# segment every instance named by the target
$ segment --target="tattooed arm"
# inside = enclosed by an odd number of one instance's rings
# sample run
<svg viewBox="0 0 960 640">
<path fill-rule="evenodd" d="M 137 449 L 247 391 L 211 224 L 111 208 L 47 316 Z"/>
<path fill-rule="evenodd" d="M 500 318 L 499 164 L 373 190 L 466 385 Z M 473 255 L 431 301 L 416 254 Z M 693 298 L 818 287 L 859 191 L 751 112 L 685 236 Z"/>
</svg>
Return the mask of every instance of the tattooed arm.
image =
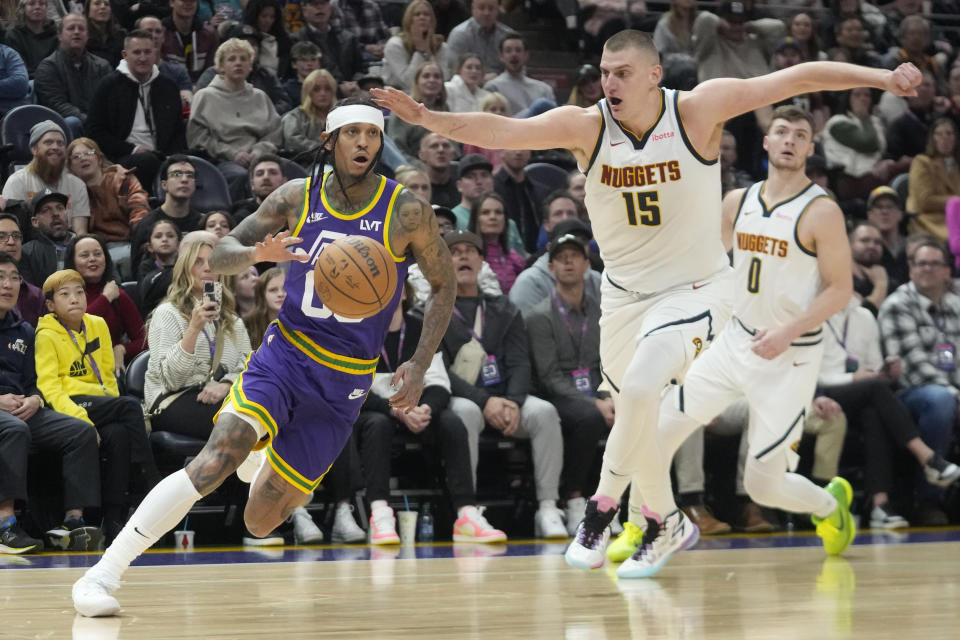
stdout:
<svg viewBox="0 0 960 640">
<path fill-rule="evenodd" d="M 234 275 L 259 262 L 282 262 L 292 260 L 308 260 L 306 254 L 295 254 L 287 248 L 302 241 L 302 239 L 289 236 L 289 231 L 277 233 L 286 226 L 291 230 L 295 226 L 304 204 L 304 179 L 297 179 L 285 183 L 267 197 L 256 211 L 245 219 L 216 245 L 210 259 L 210 266 L 213 271 L 227 275 Z"/>
<path fill-rule="evenodd" d="M 392 218 L 390 232 L 392 246 L 407 247 L 412 251 L 424 276 L 431 285 L 431 294 L 425 307 L 423 327 L 417 348 L 411 359 L 400 366 L 392 379 L 395 386 L 402 380 L 403 386 L 389 400 L 393 407 L 408 410 L 418 405 L 423 386 L 423 375 L 430 365 L 449 324 L 456 295 L 456 281 L 448 248 L 439 233 L 433 209 L 421 201 L 409 191 L 403 190 L 397 198 L 397 214 Z"/>
</svg>

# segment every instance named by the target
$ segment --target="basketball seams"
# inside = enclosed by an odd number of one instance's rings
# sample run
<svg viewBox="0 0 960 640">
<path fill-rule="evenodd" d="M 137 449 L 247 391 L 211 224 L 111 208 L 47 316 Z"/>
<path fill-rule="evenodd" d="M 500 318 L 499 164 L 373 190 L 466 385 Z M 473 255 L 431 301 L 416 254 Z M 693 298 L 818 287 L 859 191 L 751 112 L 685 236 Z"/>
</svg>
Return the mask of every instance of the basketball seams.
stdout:
<svg viewBox="0 0 960 640">
<path fill-rule="evenodd" d="M 358 299 L 338 286 L 327 274 L 322 268 L 320 272 L 331 287 L 333 289 L 348 299 L 360 305 L 366 306 L 377 305 L 377 302 L 369 302 Z M 341 247 L 331 244 L 324 249 L 325 252 L 334 248 L 341 252 L 345 257 L 350 258 L 353 263 L 359 267 L 356 263 Z M 343 315 L 347 315 L 336 311 L 334 312 Z M 364 276 L 366 279 L 366 275 L 364 272 Z"/>
<path fill-rule="evenodd" d="M 330 312 L 344 317 L 360 319 L 372 317 L 388 306 L 395 296 L 398 276 L 395 264 L 390 259 L 389 250 L 375 239 L 363 234 L 341 238 L 326 246 L 318 257 L 315 270 L 323 276 L 315 276 L 315 288 L 320 300 Z M 358 286 L 350 288 L 339 282 L 346 277 L 355 278 Z M 369 292 L 361 290 L 364 282 L 375 300 L 368 301 L 361 298 Z M 342 264 L 344 271 L 337 275 L 330 274 Z M 337 256 L 326 253 L 336 246 Z M 377 270 L 386 270 L 383 275 L 373 275 Z"/>
</svg>

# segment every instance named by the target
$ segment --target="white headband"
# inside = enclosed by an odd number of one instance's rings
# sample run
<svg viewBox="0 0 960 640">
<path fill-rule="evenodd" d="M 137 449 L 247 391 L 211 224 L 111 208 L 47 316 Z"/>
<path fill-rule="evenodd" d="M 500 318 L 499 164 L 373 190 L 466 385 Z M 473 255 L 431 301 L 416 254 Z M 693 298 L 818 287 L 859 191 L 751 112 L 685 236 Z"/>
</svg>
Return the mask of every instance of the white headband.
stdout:
<svg viewBox="0 0 960 640">
<path fill-rule="evenodd" d="M 384 117 L 382 112 L 377 108 L 360 104 L 339 107 L 331 111 L 326 122 L 326 132 L 331 133 L 344 125 L 358 123 L 367 123 L 375 125 L 383 132 L 384 126 Z"/>
</svg>

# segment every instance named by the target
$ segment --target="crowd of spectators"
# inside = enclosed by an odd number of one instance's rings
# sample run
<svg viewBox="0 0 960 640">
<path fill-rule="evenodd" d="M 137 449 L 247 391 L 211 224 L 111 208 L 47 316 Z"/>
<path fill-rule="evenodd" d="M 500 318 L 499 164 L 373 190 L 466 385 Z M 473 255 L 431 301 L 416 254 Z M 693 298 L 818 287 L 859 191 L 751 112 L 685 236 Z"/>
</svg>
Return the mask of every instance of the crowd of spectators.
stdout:
<svg viewBox="0 0 960 640">
<path fill-rule="evenodd" d="M 550 39 L 555 49 L 580 58 L 564 83 L 536 67 L 530 38 L 514 30 L 498 0 L 411 0 L 401 12 L 373 0 L 197 1 L 22 0 L 0 36 L 0 113 L 37 103 L 59 114 L 24 131 L 32 157 L 26 166 L 3 172 L 0 224 L 0 330 L 9 335 L 0 374 L 0 552 L 41 548 L 15 517 L 27 498 L 27 455 L 55 456 L 63 468 L 63 523 L 42 535 L 48 546 L 86 550 L 116 535 L 136 494 L 158 478 L 144 427 L 205 440 L 216 412 L 284 301 L 283 268 L 264 264 L 232 278 L 217 277 L 206 264 L 215 243 L 285 182 L 310 172 L 328 114 L 339 98 L 369 95 L 370 87 L 396 86 L 433 111 L 483 111 L 527 119 L 563 103 L 589 108 L 602 97 L 599 56 L 604 39 L 624 26 L 650 31 L 661 53 L 667 86 L 687 90 L 710 78 L 754 76 L 809 61 L 834 60 L 887 69 L 910 61 L 924 73 L 916 97 L 901 98 L 869 88 L 786 99 L 816 118 L 817 153 L 808 160 L 808 176 L 835 195 L 849 221 L 855 296 L 828 324 L 826 354 L 805 431 L 815 440 L 812 477 L 825 483 L 843 464 L 862 469 L 863 514 L 878 528 L 945 523 L 951 518 L 943 489 L 960 474 L 949 462 L 957 440 L 960 291 L 952 279 L 960 265 L 960 31 L 936 17 L 960 13 L 956 0 L 791 2 L 778 6 L 726 0 L 708 10 L 691 0 L 655 3 L 535 2 L 531 20 L 556 19 L 568 36 Z M 616 413 L 599 364 L 599 285 L 602 262 L 583 203 L 584 175 L 563 150 L 498 150 L 465 146 L 388 115 L 379 170 L 433 205 L 459 280 L 456 311 L 431 372 L 420 408 L 406 415 L 391 411 L 378 384 L 367 398 L 356 432 L 328 478 L 335 509 L 333 541 L 354 542 L 363 537 L 349 498 L 362 487 L 371 506 L 370 536 L 376 544 L 396 539 L 390 489 L 391 441 L 398 434 L 414 435 L 446 470 L 442 477 L 455 512 L 455 540 L 505 540 L 477 505 L 481 437 L 529 439 L 538 536 L 565 537 L 579 521 L 595 479 L 596 457 Z M 729 121 L 721 137 L 719 162 L 724 193 L 765 178 L 762 133 L 772 113 L 767 107 Z M 675 461 L 680 504 L 706 534 L 731 530 L 705 506 L 716 489 L 704 480 L 703 436 L 684 445 Z M 414 346 L 428 285 L 414 264 L 377 370 L 387 378 Z M 124 368 L 143 351 L 150 351 L 141 412 L 123 391 Z M 766 531 L 780 524 L 743 496 L 729 519 L 739 530 Z M 747 417 L 736 406 L 709 425 L 715 433 L 742 434 Z M 317 541 L 321 535 L 305 510 L 292 518 L 297 541 Z M 206 283 L 216 283 L 216 308 L 195 305 Z M 219 186 L 230 196 L 219 207 L 197 206 Z M 36 454 L 23 445 L 29 431 Z"/>
</svg>

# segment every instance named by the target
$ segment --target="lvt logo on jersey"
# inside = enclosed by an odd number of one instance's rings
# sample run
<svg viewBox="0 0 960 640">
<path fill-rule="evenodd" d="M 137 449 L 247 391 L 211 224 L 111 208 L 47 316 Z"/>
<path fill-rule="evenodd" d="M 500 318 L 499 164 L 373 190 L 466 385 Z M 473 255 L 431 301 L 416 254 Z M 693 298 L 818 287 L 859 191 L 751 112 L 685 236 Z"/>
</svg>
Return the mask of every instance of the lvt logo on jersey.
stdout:
<svg viewBox="0 0 960 640">
<path fill-rule="evenodd" d="M 682 177 L 678 160 L 625 167 L 612 167 L 604 163 L 601 168 L 601 183 L 614 188 L 640 187 L 679 181 Z"/>
</svg>

